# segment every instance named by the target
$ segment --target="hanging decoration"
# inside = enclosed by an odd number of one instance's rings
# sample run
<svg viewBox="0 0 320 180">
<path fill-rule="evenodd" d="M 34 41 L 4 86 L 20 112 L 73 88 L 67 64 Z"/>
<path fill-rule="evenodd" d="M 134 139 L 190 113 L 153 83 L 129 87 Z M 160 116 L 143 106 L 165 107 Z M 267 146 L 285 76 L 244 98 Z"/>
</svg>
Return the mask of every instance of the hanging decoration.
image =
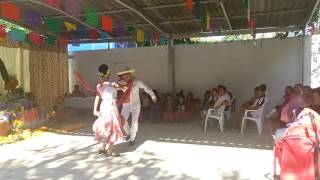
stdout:
<svg viewBox="0 0 320 180">
<path fill-rule="evenodd" d="M 54 18 L 50 17 L 48 17 L 46 23 L 47 31 L 59 31 L 60 29 L 60 25 L 58 20 Z"/>
<path fill-rule="evenodd" d="M 211 17 L 209 13 L 207 13 L 206 20 L 206 27 L 207 31 L 211 31 Z"/>
<path fill-rule="evenodd" d="M 84 39 L 88 38 L 88 31 L 85 29 L 79 29 L 76 34 L 76 38 L 79 39 Z"/>
<path fill-rule="evenodd" d="M 215 32 L 215 22 L 213 18 L 211 18 L 211 32 Z"/>
<path fill-rule="evenodd" d="M 44 37 L 43 39 L 43 35 L 42 37 L 39 33 L 34 32 L 30 32 L 28 37 L 29 41 L 37 45 L 38 45 L 42 44 Z"/>
<path fill-rule="evenodd" d="M 94 29 L 90 29 L 89 32 L 89 38 L 95 41 L 99 39 L 100 35 L 98 31 Z"/>
<path fill-rule="evenodd" d="M 154 32 L 152 36 L 152 45 L 157 46 L 160 44 L 160 33 L 158 32 Z"/>
<path fill-rule="evenodd" d="M 6 38 L 7 35 L 6 31 L 6 27 L 4 25 L 0 25 L 0 38 Z"/>
<path fill-rule="evenodd" d="M 80 19 L 81 8 L 81 4 L 79 0 L 66 0 L 65 5 L 66 9 L 66 13 L 77 19 Z"/>
<path fill-rule="evenodd" d="M 199 19 L 201 18 L 201 7 L 200 0 L 196 0 L 195 5 L 195 12 L 194 10 L 196 18 Z"/>
<path fill-rule="evenodd" d="M 26 24 L 32 27 L 40 27 L 42 25 L 42 21 L 40 13 L 30 10 L 26 10 L 24 13 L 24 16 Z"/>
<path fill-rule="evenodd" d="M 188 11 L 192 12 L 193 8 L 193 0 L 185 0 L 186 8 Z"/>
<path fill-rule="evenodd" d="M 66 21 L 64 21 L 64 24 L 67 31 L 76 31 L 77 29 L 77 25 Z"/>
<path fill-rule="evenodd" d="M 160 37 L 160 45 L 165 45 L 166 43 L 166 39 L 165 34 L 164 36 L 161 32 Z"/>
<path fill-rule="evenodd" d="M 107 16 L 102 16 L 102 21 L 101 19 L 102 23 L 102 29 L 109 33 L 113 33 L 112 32 L 113 23 L 111 17 Z"/>
<path fill-rule="evenodd" d="M 51 44 L 55 44 L 56 40 L 56 37 L 52 35 L 48 34 L 47 34 L 45 38 L 45 42 L 48 44 L 53 45 Z"/>
<path fill-rule="evenodd" d="M 109 33 L 104 32 L 100 32 L 100 39 L 104 41 L 107 41 L 109 37 L 108 34 Z"/>
<path fill-rule="evenodd" d="M 26 35 L 24 31 L 19 29 L 13 28 L 13 30 L 12 28 L 10 32 L 9 30 L 9 36 L 12 41 L 24 42 L 26 38 Z"/>
<path fill-rule="evenodd" d="M 1 8 L 2 16 L 10 20 L 19 21 L 20 19 L 20 10 L 19 6 L 15 5 L 14 3 L 10 3 L 6 1 L 3 1 L 1 5 Z"/>
<path fill-rule="evenodd" d="M 121 37 L 126 36 L 126 33 L 124 25 L 122 23 L 118 23 L 116 27 L 116 35 L 117 37 Z"/>
<path fill-rule="evenodd" d="M 200 21 L 201 27 L 202 29 L 206 29 L 207 25 L 206 27 L 206 18 L 207 16 L 205 8 L 203 8 L 205 7 L 201 8 L 201 12 Z"/>
<path fill-rule="evenodd" d="M 61 9 L 60 8 L 61 3 L 60 0 L 44 0 L 46 4 L 53 7 L 57 9 Z"/>
<path fill-rule="evenodd" d="M 86 6 L 85 9 L 85 17 L 86 23 L 94 27 L 98 27 L 99 26 L 99 22 L 97 13 L 96 9 L 90 6 Z"/>
<path fill-rule="evenodd" d="M 131 34 L 135 33 L 136 31 L 134 27 L 132 26 L 128 26 L 127 31 Z"/>
<path fill-rule="evenodd" d="M 60 37 L 59 37 L 58 41 L 60 46 L 67 46 L 68 45 L 68 41 L 69 41 L 67 37 L 62 36 Z"/>
<path fill-rule="evenodd" d="M 141 43 L 144 42 L 145 38 L 144 35 L 144 31 L 139 29 L 138 31 L 137 29 L 137 42 Z"/>
</svg>

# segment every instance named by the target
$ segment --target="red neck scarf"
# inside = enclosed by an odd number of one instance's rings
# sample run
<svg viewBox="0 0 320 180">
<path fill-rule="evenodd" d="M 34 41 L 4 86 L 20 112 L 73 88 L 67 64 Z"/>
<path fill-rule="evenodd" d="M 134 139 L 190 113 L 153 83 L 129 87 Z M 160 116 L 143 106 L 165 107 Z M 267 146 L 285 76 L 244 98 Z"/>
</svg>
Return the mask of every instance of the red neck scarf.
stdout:
<svg viewBox="0 0 320 180">
<path fill-rule="evenodd" d="M 132 91 L 133 83 L 134 80 L 132 80 L 128 82 L 127 85 L 128 88 L 122 96 L 121 96 L 119 100 L 119 104 L 130 103 L 131 91 Z"/>
</svg>

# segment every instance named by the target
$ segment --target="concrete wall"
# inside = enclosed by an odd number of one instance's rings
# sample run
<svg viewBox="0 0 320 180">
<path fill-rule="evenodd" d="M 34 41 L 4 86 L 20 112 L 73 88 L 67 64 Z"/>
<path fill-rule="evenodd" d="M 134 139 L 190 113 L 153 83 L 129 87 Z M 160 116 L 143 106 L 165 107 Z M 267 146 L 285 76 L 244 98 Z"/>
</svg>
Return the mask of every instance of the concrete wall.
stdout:
<svg viewBox="0 0 320 180">
<path fill-rule="evenodd" d="M 292 85 L 299 82 L 307 81 L 308 67 L 307 69 L 308 57 L 303 54 L 304 50 L 303 44 L 307 47 L 310 42 L 306 41 L 302 38 L 288 38 L 286 39 L 272 39 L 258 40 L 255 45 L 253 41 L 231 42 L 219 43 L 203 45 L 181 45 L 175 46 L 175 64 L 176 90 L 183 89 L 194 93 L 197 97 L 201 97 L 204 91 L 212 88 L 220 84 L 224 84 L 237 98 L 238 105 L 252 96 L 254 87 L 263 83 L 267 84 L 268 88 L 268 97 L 270 101 L 267 109 L 271 109 L 281 98 L 283 89 L 287 85 Z M 170 91 L 168 71 L 168 47 L 147 47 L 145 48 L 119 49 L 81 52 L 74 53 L 74 58 L 70 62 L 70 72 L 74 69 L 78 69 L 88 81 L 95 85 L 98 80 L 97 71 L 97 66 L 103 63 L 109 64 L 114 72 L 118 71 L 120 67 L 127 66 L 133 67 L 137 69 L 136 77 L 142 80 L 151 87 L 159 90 L 163 92 Z M 71 88 L 74 83 L 70 77 L 71 81 Z M 304 66 L 306 71 L 301 71 Z"/>
</svg>

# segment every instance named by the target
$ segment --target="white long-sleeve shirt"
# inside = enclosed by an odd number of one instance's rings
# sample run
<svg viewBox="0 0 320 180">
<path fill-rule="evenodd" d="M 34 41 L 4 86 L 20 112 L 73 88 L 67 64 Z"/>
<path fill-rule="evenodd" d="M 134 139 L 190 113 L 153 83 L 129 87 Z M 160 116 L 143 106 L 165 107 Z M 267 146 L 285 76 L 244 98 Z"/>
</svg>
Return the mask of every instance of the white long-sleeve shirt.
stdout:
<svg viewBox="0 0 320 180">
<path fill-rule="evenodd" d="M 156 100 L 156 97 L 152 89 L 146 86 L 143 82 L 138 80 L 134 80 L 133 85 L 130 96 L 130 103 L 126 103 L 122 104 L 125 106 L 129 106 L 130 105 L 132 109 L 139 108 L 141 107 L 140 99 L 140 95 L 139 90 L 142 89 L 148 94 L 149 94 L 154 101 Z"/>
</svg>

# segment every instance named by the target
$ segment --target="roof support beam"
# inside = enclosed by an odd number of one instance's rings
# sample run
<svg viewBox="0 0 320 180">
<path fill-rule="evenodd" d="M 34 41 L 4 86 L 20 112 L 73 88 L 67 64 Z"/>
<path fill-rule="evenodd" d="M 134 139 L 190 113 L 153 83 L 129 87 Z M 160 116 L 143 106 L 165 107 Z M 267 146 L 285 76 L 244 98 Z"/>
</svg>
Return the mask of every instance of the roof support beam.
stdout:
<svg viewBox="0 0 320 180">
<path fill-rule="evenodd" d="M 316 11 L 318 7 L 320 0 L 316 0 L 312 10 L 308 17 L 307 18 L 306 25 L 308 25 L 312 19 L 314 15 L 314 14 Z"/>
<path fill-rule="evenodd" d="M 150 24 L 156 29 L 160 32 L 166 35 L 167 37 L 168 35 L 162 28 L 162 27 L 149 17 L 144 13 L 144 11 L 135 4 L 133 2 L 129 5 L 130 4 L 126 3 L 122 0 L 114 0 L 118 3 L 126 7 L 134 12 L 140 16 Z"/>
<path fill-rule="evenodd" d="M 226 10 L 224 4 L 222 0 L 220 1 L 220 5 L 224 14 L 224 16 L 228 25 L 229 30 L 232 31 L 232 26 L 229 18 Z"/>
</svg>

